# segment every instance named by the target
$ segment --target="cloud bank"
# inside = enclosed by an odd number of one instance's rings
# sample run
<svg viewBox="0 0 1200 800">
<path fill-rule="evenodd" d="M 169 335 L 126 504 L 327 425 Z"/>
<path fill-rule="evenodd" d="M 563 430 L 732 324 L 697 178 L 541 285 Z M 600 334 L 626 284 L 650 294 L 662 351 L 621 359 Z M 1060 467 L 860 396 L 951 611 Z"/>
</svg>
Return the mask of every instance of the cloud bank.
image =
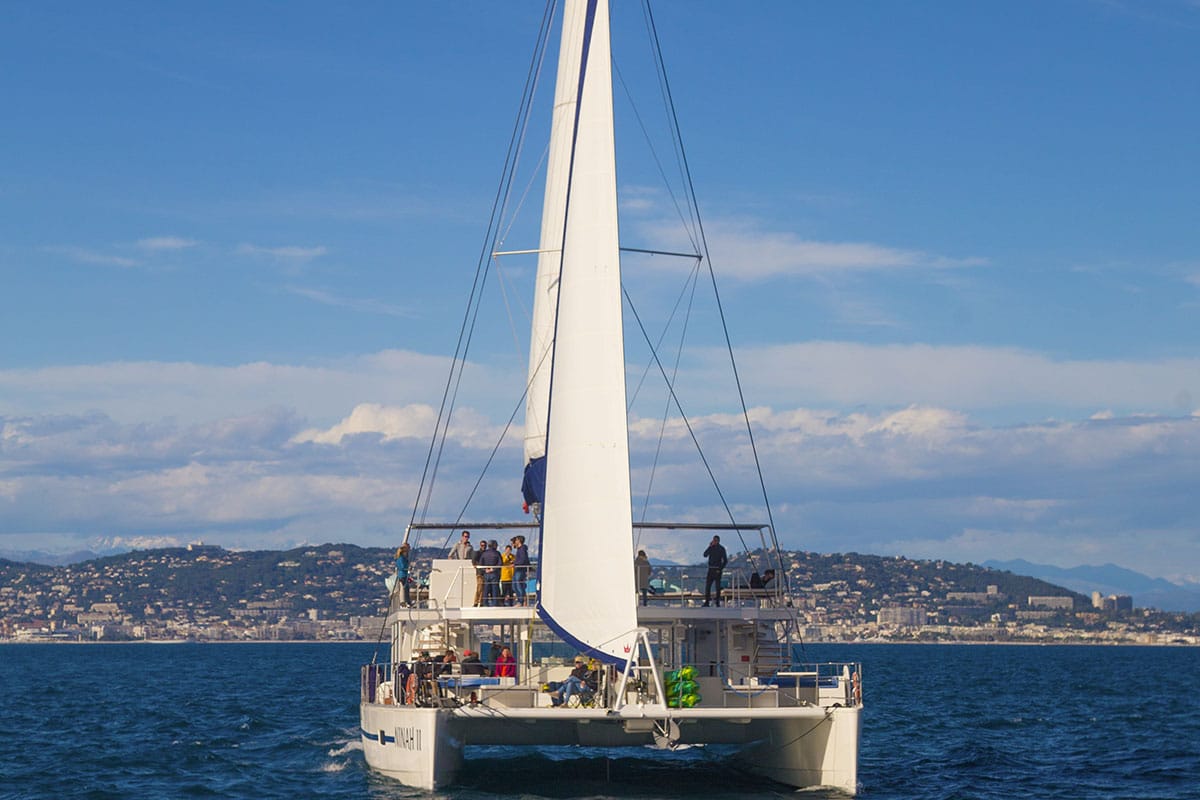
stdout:
<svg viewBox="0 0 1200 800">
<path fill-rule="evenodd" d="M 1016 557 L 1064 565 L 1111 560 L 1154 575 L 1186 579 L 1188 565 L 1200 564 L 1193 477 L 1200 472 L 1200 416 L 1119 417 L 992 427 L 945 408 L 916 406 L 886 413 L 756 408 L 751 414 L 780 538 L 786 546 L 823 551 L 852 551 L 971 560 Z M 0 417 L 0 547 L 19 550 L 55 537 L 81 544 L 94 537 L 175 537 L 243 547 L 282 546 L 332 540 L 384 545 L 396 542 L 409 518 L 426 456 L 434 408 L 363 403 L 329 426 L 312 426 L 290 409 L 278 407 L 204 423 L 121 423 L 102 413 Z M 742 421 L 737 415 L 709 415 L 691 421 L 720 484 L 720 497 L 698 462 L 690 437 L 678 419 L 663 422 L 635 417 L 631 428 L 635 516 L 655 520 L 724 521 L 723 501 L 743 521 L 766 521 Z M 442 458 L 430 517 L 440 519 L 519 518 L 520 431 L 510 431 L 469 509 L 461 508 L 502 429 L 476 410 L 465 409 Z M 659 557 L 696 559 L 704 543 L 679 536 L 648 535 L 643 541 Z M 1148 551 L 1137 543 L 1137 535 L 1151 531 L 1171 548 Z"/>
</svg>

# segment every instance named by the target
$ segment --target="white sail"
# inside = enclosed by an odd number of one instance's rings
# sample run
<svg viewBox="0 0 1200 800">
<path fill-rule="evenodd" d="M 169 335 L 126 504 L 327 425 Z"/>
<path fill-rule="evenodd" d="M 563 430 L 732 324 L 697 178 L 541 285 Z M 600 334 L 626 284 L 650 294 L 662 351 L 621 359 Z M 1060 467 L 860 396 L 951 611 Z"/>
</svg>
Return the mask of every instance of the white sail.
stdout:
<svg viewBox="0 0 1200 800">
<path fill-rule="evenodd" d="M 565 638 L 591 654 L 613 663 L 627 660 L 626 646 L 636 625 L 633 553 L 618 234 L 608 3 L 597 0 L 567 2 L 563 23 L 563 52 L 575 75 L 569 166 L 555 176 L 566 186 L 566 209 L 557 286 L 546 444 L 546 477 L 540 553 L 539 615 Z M 560 90 L 566 81 L 560 71 Z"/>
<path fill-rule="evenodd" d="M 553 344 L 564 218 L 578 95 L 579 71 L 583 43 L 577 29 L 569 39 L 567 33 L 582 24 L 583 15 L 575 8 L 574 19 L 566 19 L 560 49 L 547 162 L 547 168 L 532 319 L 524 431 L 524 455 L 526 465 L 544 456 L 549 397 L 551 354 Z"/>
</svg>

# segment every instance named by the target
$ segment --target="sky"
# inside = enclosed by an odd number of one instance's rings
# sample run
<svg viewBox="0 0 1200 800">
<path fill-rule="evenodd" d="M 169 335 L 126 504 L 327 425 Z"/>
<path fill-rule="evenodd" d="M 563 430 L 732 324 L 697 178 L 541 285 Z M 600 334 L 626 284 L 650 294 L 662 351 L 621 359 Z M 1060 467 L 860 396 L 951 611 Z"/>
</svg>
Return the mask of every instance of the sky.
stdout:
<svg viewBox="0 0 1200 800">
<path fill-rule="evenodd" d="M 1020 558 L 1059 566 L 1112 563 L 1175 581 L 1200 581 L 1200 157 L 1200 4 L 1183 0 L 896 3 L 664 1 L 652 6 L 777 531 L 784 547 L 967 561 Z M 542 3 L 123 3 L 9 4 L 0 41 L 0 553 L 200 542 L 271 549 L 327 541 L 395 545 L 411 517 L 433 425 L 532 53 Z M 490 284 L 484 321 L 497 325 L 475 343 L 430 514 L 454 520 L 520 398 L 532 269 L 518 259 L 503 262 Z M 618 1 L 613 16 L 623 246 L 686 249 L 673 213 L 678 192 L 659 180 L 648 143 L 656 129 L 636 54 L 646 43 L 640 7 Z M 716 323 L 694 323 L 677 365 L 689 415 L 715 467 L 731 472 L 726 499 L 745 522 L 765 519 Z M 663 426 L 664 395 L 647 390 L 630 414 L 635 517 L 696 520 L 723 516 L 676 414 Z M 519 519 L 519 415 L 470 507 L 466 519 Z M 633 259 L 626 279 L 650 319 L 664 320 L 687 275 L 678 259 Z M 536 247 L 537 164 L 548 118 L 534 118 L 505 248 Z M 650 535 L 653 556 L 696 562 L 704 541 Z M 631 388 L 647 368 L 644 354 L 629 356 Z"/>
</svg>

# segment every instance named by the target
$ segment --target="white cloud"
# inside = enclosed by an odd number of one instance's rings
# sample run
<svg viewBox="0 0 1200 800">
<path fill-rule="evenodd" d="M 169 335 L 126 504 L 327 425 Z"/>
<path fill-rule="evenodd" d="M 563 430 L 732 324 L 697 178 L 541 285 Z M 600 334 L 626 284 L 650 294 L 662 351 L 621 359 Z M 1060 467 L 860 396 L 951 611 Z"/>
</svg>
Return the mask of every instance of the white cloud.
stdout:
<svg viewBox="0 0 1200 800">
<path fill-rule="evenodd" d="M 196 246 L 198 244 L 196 241 L 179 237 L 169 236 L 155 237 L 141 239 L 136 242 L 136 246 L 140 249 L 153 252 L 182 250 Z"/>
<path fill-rule="evenodd" d="M 244 243 L 237 247 L 236 252 L 243 255 L 264 256 L 282 262 L 307 262 L 325 255 L 329 252 L 325 246 L 306 247 L 293 245 L 269 247 Z"/>
<path fill-rule="evenodd" d="M 340 445 L 349 437 L 361 434 L 375 434 L 381 441 L 412 440 L 426 445 L 432 435 L 437 418 L 435 408 L 424 404 L 413 404 L 402 407 L 368 403 L 356 406 L 348 416 L 329 428 L 309 428 L 298 433 L 291 439 L 292 443 L 311 443 L 327 445 Z M 505 431 L 503 426 L 495 425 L 473 408 L 460 408 L 454 414 L 449 433 L 453 441 L 461 447 L 492 449 Z M 521 433 L 519 427 L 509 430 L 511 441 Z"/>
<path fill-rule="evenodd" d="M 1055 360 L 1042 354 L 1010 348 L 994 348 L 978 346 L 870 345 L 842 342 L 811 342 L 742 349 L 737 356 L 751 397 L 773 404 L 801 401 L 806 404 L 847 406 L 928 405 L 962 409 L 997 409 L 1034 406 L 1042 408 L 1088 411 L 1119 409 L 1179 413 L 1193 410 L 1180 407 L 1181 399 L 1200 397 L 1200 358 L 1181 358 L 1146 361 L 1108 360 Z M 711 371 L 703 380 L 711 382 L 728 357 L 722 352 L 710 353 Z"/>
<path fill-rule="evenodd" d="M 912 269 L 938 270 L 984 265 L 987 260 L 979 258 L 957 258 L 863 242 L 835 242 L 804 239 L 791 232 L 762 230 L 754 224 L 719 219 L 706 225 L 706 235 L 714 266 L 722 277 L 751 281 L 783 276 L 811 276 L 887 270 Z M 676 224 L 658 222 L 644 225 L 642 233 L 648 240 L 666 242 L 663 248 L 691 250 L 691 245 Z M 681 266 L 667 260 L 652 262 L 669 268 Z"/>
<path fill-rule="evenodd" d="M 19 415 L 34 413 L 80 414 L 99 409 L 121 423 L 177 417 L 186 423 L 232 417 L 270 406 L 289 407 L 321 424 L 334 421 L 361 402 L 382 398 L 394 403 L 428 401 L 444 382 L 449 360 L 405 351 L 382 351 L 375 354 L 295 365 L 260 362 L 229 366 L 204 365 L 186 362 L 122 362 L 0 371 L 0 414 Z M 505 377 L 480 367 L 475 369 L 484 382 L 505 385 Z"/>
<path fill-rule="evenodd" d="M 433 408 L 427 405 L 411 405 L 403 407 L 388 407 L 377 404 L 362 404 L 355 407 L 348 417 L 327 430 L 307 429 L 293 437 L 293 442 L 313 442 L 321 444 L 340 444 L 346 436 L 365 433 L 378 433 L 385 440 L 416 437 L 427 437 L 431 435 L 436 421 L 436 414 Z"/>
<path fill-rule="evenodd" d="M 412 312 L 405 308 L 381 302 L 375 299 L 360 299 L 343 297 L 323 290 L 302 287 L 288 286 L 287 291 L 325 305 L 346 308 L 357 311 L 399 317 L 413 317 Z"/>
<path fill-rule="evenodd" d="M 137 266 L 140 262 L 134 259 L 123 256 L 100 252 L 92 249 L 69 245 L 67 246 L 53 246 L 45 248 L 48 252 L 60 254 L 81 263 L 128 268 Z"/>
</svg>

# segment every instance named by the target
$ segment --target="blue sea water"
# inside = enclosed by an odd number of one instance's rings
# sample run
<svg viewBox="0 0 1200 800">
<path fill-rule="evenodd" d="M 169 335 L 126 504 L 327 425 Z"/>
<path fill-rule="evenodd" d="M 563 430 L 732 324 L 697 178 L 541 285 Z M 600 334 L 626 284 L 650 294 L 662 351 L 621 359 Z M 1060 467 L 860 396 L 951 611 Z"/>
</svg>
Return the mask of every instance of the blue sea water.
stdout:
<svg viewBox="0 0 1200 800">
<path fill-rule="evenodd" d="M 0 645 L 0 798 L 174 798 L 201 797 L 386 799 L 429 797 L 367 770 L 358 741 L 358 667 L 372 658 L 373 646 L 353 644 Z M 1200 798 L 1200 648 L 901 645 L 809 645 L 806 654 L 812 661 L 857 660 L 864 664 L 865 688 L 859 796 L 871 800 L 899 798 Z M 742 775 L 704 747 L 665 756 L 651 750 L 619 751 L 618 757 L 566 748 L 533 752 L 498 747 L 471 749 L 463 785 L 437 796 L 454 800 L 494 797 L 735 798 L 789 796 L 795 791 Z M 805 791 L 803 798 L 842 797 L 834 792 Z"/>
</svg>

